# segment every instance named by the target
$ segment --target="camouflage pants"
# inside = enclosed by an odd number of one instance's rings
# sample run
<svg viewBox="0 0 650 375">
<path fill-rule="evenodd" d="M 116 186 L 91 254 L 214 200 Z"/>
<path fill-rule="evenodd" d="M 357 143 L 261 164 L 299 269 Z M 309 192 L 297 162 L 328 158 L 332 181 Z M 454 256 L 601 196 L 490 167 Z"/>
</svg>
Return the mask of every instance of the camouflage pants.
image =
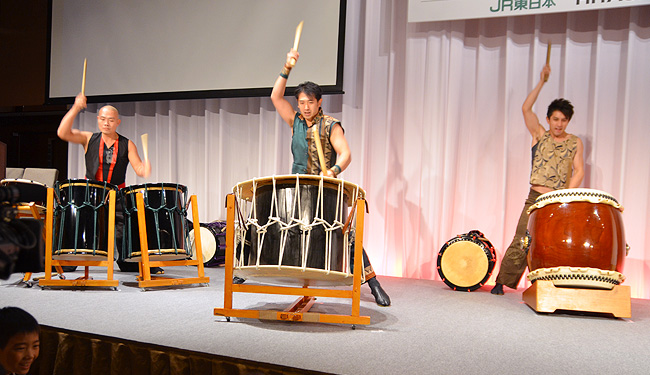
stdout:
<svg viewBox="0 0 650 375">
<path fill-rule="evenodd" d="M 502 284 L 511 288 L 516 289 L 527 266 L 527 253 L 523 250 L 522 238 L 526 236 L 528 220 L 528 216 L 527 209 L 536 202 L 534 201 L 542 194 L 532 189 L 531 188 L 520 216 L 515 235 L 511 243 L 503 257 L 498 275 L 496 279 L 496 283 Z"/>
</svg>

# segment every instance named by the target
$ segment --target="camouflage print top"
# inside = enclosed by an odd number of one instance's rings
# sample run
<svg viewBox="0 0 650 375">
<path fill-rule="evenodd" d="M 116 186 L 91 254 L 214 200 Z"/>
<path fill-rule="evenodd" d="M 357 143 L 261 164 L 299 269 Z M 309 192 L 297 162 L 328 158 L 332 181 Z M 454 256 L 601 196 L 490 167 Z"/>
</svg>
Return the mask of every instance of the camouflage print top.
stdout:
<svg viewBox="0 0 650 375">
<path fill-rule="evenodd" d="M 530 181 L 530 185 L 538 185 L 548 187 L 554 189 L 560 189 L 567 188 L 572 174 L 572 166 L 574 157 L 576 153 L 578 136 L 570 135 L 566 140 L 559 142 L 554 141 L 549 131 L 546 131 L 540 140 L 532 147 L 532 165 Z"/>
<path fill-rule="evenodd" d="M 313 127 L 317 126 L 319 131 L 321 143 L 323 150 L 326 167 L 331 169 L 336 163 L 337 154 L 330 141 L 330 137 L 332 126 L 337 123 L 341 126 L 340 121 L 330 116 L 324 115 L 321 109 L 314 118 L 312 127 L 308 127 L 306 121 L 298 111 L 294 117 L 293 128 L 292 143 L 291 147 L 293 156 L 292 174 L 309 174 L 318 175 L 321 171 L 318 154 L 317 147 L 314 141 L 314 136 Z"/>
</svg>

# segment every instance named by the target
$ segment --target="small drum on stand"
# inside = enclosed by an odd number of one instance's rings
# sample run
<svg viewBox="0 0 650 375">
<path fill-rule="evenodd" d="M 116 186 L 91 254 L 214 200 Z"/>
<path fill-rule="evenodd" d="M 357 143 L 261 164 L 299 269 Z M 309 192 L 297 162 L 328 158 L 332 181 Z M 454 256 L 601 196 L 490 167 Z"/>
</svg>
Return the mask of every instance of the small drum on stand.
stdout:
<svg viewBox="0 0 650 375">
<path fill-rule="evenodd" d="M 242 182 L 234 188 L 239 215 L 239 223 L 236 227 L 236 240 L 234 275 L 246 279 L 251 278 L 265 282 L 300 285 L 351 285 L 353 281 L 350 265 L 350 249 L 356 226 L 348 225 L 348 210 L 357 199 L 365 197 L 365 192 L 354 184 L 333 178 L 310 175 L 287 175 L 261 178 Z M 252 205 L 246 216 L 242 214 L 241 207 Z M 245 246 L 248 241 L 250 235 L 250 246 Z"/>
<path fill-rule="evenodd" d="M 557 286 L 563 286 L 583 288 L 611 289 L 623 281 L 625 277 L 621 274 L 627 252 L 622 217 L 623 207 L 608 193 L 591 189 L 563 189 L 540 195 L 529 210 L 528 230 L 530 235 L 530 241 L 527 260 L 530 273 L 527 278 L 533 282 L 537 280 L 550 280 Z"/>
<path fill-rule="evenodd" d="M 136 194 L 141 192 L 144 198 L 148 253 L 151 260 L 156 261 L 189 259 L 192 253 L 191 248 L 186 242 L 188 230 L 187 223 L 187 187 L 174 183 L 155 183 L 129 186 L 122 189 L 122 194 L 124 201 L 125 222 L 123 239 L 124 243 L 123 250 L 123 259 L 128 262 L 139 262 L 142 256 L 140 240 L 139 223 L 137 211 Z"/>
<path fill-rule="evenodd" d="M 108 199 L 110 190 L 117 190 L 116 186 L 104 182 L 82 179 L 72 179 L 61 183 L 57 183 L 55 187 L 55 195 L 58 204 L 54 210 L 54 230 L 53 259 L 62 260 L 106 260 L 108 253 L 108 230 L 109 212 Z"/>
<path fill-rule="evenodd" d="M 202 249 L 202 256 L 205 267 L 212 267 L 224 265 L 225 260 L 225 239 L 226 221 L 217 221 L 210 223 L 200 223 L 200 233 Z M 189 233 L 189 241 L 193 252 L 192 259 L 196 259 L 196 248 L 194 236 L 194 229 L 191 229 Z M 189 222 L 189 228 L 192 228 L 192 224 Z"/>
<path fill-rule="evenodd" d="M 19 199 L 18 205 L 21 206 L 29 206 L 33 204 L 39 214 L 44 215 L 47 196 L 47 186 L 39 182 L 23 179 L 4 179 L 0 181 L 0 186 L 7 187 L 15 187 L 18 189 Z M 19 216 L 33 216 L 28 213 L 23 212 L 19 212 Z M 24 211 L 20 206 L 18 211 Z"/>
<path fill-rule="evenodd" d="M 471 292 L 479 288 L 485 284 L 491 275 L 496 262 L 496 253 L 494 248 L 479 230 L 473 230 L 468 233 L 462 234 L 455 237 L 446 242 L 439 252 L 437 260 L 437 267 L 439 275 L 448 286 L 454 290 Z"/>
</svg>

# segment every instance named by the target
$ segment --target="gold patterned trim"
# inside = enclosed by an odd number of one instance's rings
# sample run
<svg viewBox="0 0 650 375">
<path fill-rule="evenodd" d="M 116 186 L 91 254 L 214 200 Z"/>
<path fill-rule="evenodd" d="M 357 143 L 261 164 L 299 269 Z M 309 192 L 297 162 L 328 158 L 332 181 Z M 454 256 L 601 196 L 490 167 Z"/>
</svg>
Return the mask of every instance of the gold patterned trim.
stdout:
<svg viewBox="0 0 650 375">
<path fill-rule="evenodd" d="M 620 205 L 616 199 L 609 194 L 605 192 L 593 189 L 579 188 L 573 189 L 563 189 L 554 191 L 540 195 L 532 206 L 528 210 L 528 215 L 537 208 L 541 208 L 547 205 L 556 203 L 587 202 L 601 204 L 608 204 L 623 212 L 624 208 Z"/>
<path fill-rule="evenodd" d="M 148 250 L 149 256 L 163 255 L 167 254 L 174 255 L 184 255 L 184 256 L 188 254 L 185 249 L 179 249 L 150 249 Z M 141 251 L 136 251 L 138 252 L 131 252 L 130 257 L 142 256 L 141 255 Z"/>
<path fill-rule="evenodd" d="M 545 280 L 552 281 L 555 286 L 603 289 L 612 289 L 615 285 L 619 285 L 625 280 L 625 276 L 616 271 L 597 269 L 599 268 L 560 266 L 562 267 L 543 268 L 537 269 L 529 273 L 527 277 L 532 283 L 538 280 Z"/>
<path fill-rule="evenodd" d="M 113 185 L 109 184 L 104 185 L 104 184 L 89 183 L 81 182 L 67 182 L 59 185 L 59 190 L 62 190 L 69 187 L 73 187 L 77 186 L 86 187 L 86 186 L 104 189 L 113 190 L 117 190 L 117 187 Z"/>
<path fill-rule="evenodd" d="M 79 254 L 86 255 L 90 254 L 90 255 L 94 254 L 96 255 L 107 256 L 108 252 L 104 250 L 82 249 L 59 249 L 61 250 L 56 250 L 54 251 L 54 255 L 70 254 Z"/>
<path fill-rule="evenodd" d="M 131 194 L 146 191 L 156 191 L 161 190 L 178 191 L 183 194 L 184 190 L 179 185 L 179 187 L 166 186 L 162 187 L 158 186 L 153 186 L 141 187 L 133 189 L 129 189 L 132 187 L 127 187 L 123 189 L 125 195 L 126 194 Z"/>
</svg>

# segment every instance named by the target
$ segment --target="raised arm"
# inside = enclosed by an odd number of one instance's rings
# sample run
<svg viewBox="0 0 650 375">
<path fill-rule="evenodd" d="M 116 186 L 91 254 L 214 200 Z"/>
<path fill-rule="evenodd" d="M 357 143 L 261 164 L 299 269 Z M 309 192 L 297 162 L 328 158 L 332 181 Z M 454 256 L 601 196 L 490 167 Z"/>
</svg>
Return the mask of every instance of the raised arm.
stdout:
<svg viewBox="0 0 650 375">
<path fill-rule="evenodd" d="M 140 159 L 136 145 L 130 140 L 129 141 L 128 158 L 136 174 L 140 177 L 148 177 L 151 173 L 151 165 L 146 154 L 144 162 Z"/>
<path fill-rule="evenodd" d="M 546 129 L 541 125 L 537 116 L 533 111 L 532 108 L 538 97 L 545 82 L 545 78 L 550 75 L 550 65 L 545 65 L 542 70 L 539 81 L 533 90 L 528 95 L 522 107 L 522 110 L 525 124 L 533 138 L 532 144 L 536 143 L 541 139 Z"/>
<path fill-rule="evenodd" d="M 348 167 L 351 162 L 351 152 L 343 131 L 342 127 L 337 123 L 332 126 L 330 137 L 330 141 L 334 149 L 337 154 L 337 160 L 336 164 L 341 168 L 340 174 Z M 327 176 L 336 177 L 337 173 L 331 168 L 327 170 Z"/>
<path fill-rule="evenodd" d="M 583 144 L 579 137 L 577 141 L 576 153 L 573 160 L 573 169 L 571 179 L 570 179 L 568 188 L 577 188 L 581 185 L 584 175 Z"/>
<path fill-rule="evenodd" d="M 271 95 L 271 99 L 277 111 L 285 122 L 291 126 L 293 125 L 294 116 L 296 112 L 290 103 L 284 97 L 288 75 L 293 67 L 291 63 L 292 58 L 297 61 L 299 56 L 298 52 L 291 49 L 287 55 L 287 59 L 280 75 L 276 80 Z"/>
<path fill-rule="evenodd" d="M 74 104 L 62 119 L 57 131 L 58 137 L 63 140 L 69 142 L 83 145 L 85 149 L 92 134 L 91 132 L 83 131 L 72 128 L 75 119 L 79 112 L 86 108 L 86 97 L 81 93 L 76 96 Z"/>
</svg>

